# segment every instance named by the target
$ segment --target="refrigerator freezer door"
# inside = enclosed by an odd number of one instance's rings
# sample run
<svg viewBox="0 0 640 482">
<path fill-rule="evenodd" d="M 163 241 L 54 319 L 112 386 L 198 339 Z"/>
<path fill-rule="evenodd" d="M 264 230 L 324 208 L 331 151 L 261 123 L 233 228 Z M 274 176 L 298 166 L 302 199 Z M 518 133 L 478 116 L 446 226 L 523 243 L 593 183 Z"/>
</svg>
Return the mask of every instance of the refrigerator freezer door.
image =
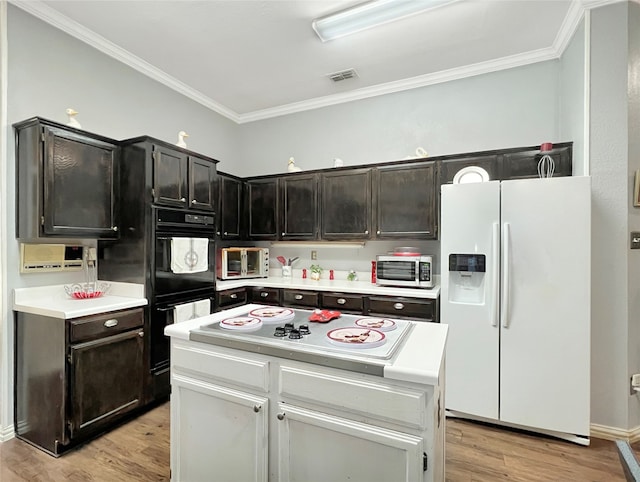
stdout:
<svg viewBox="0 0 640 482">
<path fill-rule="evenodd" d="M 502 248 L 503 282 L 508 272 L 509 282 L 502 290 L 509 307 L 501 331 L 500 420 L 510 423 L 585 436 L 589 436 L 590 384 L 590 211 L 590 177 L 561 177 L 561 178 L 503 181 L 501 194 L 503 238 L 507 237 L 508 251 Z"/>
<path fill-rule="evenodd" d="M 446 354 L 446 409 L 493 419 L 498 419 L 499 370 L 498 277 L 500 182 L 490 182 L 453 185 L 443 185 L 441 191 L 441 293 L 441 322 L 449 325 L 449 330 Z M 475 277 L 464 271 L 449 271 L 449 258 L 451 254 L 483 254 L 486 258 L 485 273 L 474 273 Z"/>
</svg>

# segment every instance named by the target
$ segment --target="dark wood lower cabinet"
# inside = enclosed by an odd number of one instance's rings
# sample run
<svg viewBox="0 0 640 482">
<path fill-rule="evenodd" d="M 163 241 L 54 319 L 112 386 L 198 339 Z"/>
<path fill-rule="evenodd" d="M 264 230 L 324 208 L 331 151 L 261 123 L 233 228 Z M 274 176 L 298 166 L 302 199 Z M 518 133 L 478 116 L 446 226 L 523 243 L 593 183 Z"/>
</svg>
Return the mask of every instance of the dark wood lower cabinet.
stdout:
<svg viewBox="0 0 640 482">
<path fill-rule="evenodd" d="M 145 374 L 148 370 L 144 361 L 143 308 L 137 308 L 67 320 L 29 313 L 15 312 L 15 350 L 14 379 L 15 385 L 14 424 L 17 437 L 26 441 L 55 456 L 60 454 L 115 424 L 144 404 Z"/>
</svg>

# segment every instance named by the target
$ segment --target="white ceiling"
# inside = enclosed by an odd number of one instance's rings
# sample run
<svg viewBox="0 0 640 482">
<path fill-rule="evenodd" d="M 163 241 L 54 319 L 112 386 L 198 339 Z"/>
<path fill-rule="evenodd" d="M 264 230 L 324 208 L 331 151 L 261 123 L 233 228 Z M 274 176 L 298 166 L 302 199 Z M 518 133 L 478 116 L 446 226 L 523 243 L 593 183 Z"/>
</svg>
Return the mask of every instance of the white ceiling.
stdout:
<svg viewBox="0 0 640 482">
<path fill-rule="evenodd" d="M 18 6 L 181 92 L 237 122 L 245 122 L 416 87 L 558 57 L 563 51 L 586 7 L 608 2 L 589 0 L 459 0 L 436 9 L 349 36 L 322 43 L 311 28 L 311 20 L 362 2 L 358 0 L 282 0 L 130 1 L 11 0 Z M 326 74 L 354 67 L 359 77 L 335 83 Z"/>
</svg>

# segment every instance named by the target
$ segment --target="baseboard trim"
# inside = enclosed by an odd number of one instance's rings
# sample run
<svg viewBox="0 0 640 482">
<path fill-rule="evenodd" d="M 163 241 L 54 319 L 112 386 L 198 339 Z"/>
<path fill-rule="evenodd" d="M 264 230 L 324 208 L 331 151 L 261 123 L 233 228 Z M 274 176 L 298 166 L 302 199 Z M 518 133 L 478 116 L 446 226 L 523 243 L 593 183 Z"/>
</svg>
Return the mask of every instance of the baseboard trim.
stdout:
<svg viewBox="0 0 640 482">
<path fill-rule="evenodd" d="M 0 432 L 0 443 L 5 442 L 15 437 L 15 432 L 13 424 L 8 426 L 1 429 Z"/>
<path fill-rule="evenodd" d="M 617 440 L 625 440 L 631 443 L 640 440 L 640 426 L 628 430 L 596 424 L 590 424 L 590 432 L 592 437 L 601 439 L 614 441 Z"/>
</svg>

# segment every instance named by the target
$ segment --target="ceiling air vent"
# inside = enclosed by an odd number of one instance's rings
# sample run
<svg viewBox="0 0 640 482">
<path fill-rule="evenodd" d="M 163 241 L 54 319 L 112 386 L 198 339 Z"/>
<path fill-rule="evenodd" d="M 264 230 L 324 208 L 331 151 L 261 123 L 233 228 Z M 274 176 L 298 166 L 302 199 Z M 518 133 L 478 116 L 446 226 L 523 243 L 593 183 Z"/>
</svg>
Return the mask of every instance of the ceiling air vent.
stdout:
<svg viewBox="0 0 640 482">
<path fill-rule="evenodd" d="M 327 75 L 332 81 L 337 82 L 349 79 L 358 77 L 358 75 L 354 68 L 332 73 Z"/>
</svg>

